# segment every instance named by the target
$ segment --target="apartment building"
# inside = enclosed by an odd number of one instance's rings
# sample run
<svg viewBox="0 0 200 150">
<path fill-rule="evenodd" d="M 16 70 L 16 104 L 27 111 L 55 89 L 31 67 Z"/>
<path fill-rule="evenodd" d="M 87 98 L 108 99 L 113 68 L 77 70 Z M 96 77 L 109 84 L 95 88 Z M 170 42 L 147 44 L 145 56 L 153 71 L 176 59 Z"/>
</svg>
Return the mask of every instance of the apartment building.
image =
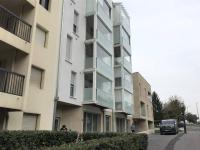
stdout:
<svg viewBox="0 0 200 150">
<path fill-rule="evenodd" d="M 108 132 L 112 131 L 125 132 L 130 125 L 132 120 L 131 116 L 133 112 L 132 97 L 131 57 L 130 38 L 130 28 L 128 15 L 126 14 L 127 20 L 123 20 L 123 13 L 125 10 L 120 3 L 113 4 L 111 0 L 84 0 L 80 1 L 64 0 L 62 12 L 62 23 L 61 34 L 59 66 L 57 97 L 58 97 L 56 111 L 54 130 L 59 130 L 62 125 L 66 125 L 69 129 L 81 132 Z M 127 49 L 125 49 L 122 41 L 127 34 L 128 38 Z M 117 55 L 118 51 L 114 52 L 114 47 L 118 48 L 119 52 L 123 54 L 116 58 L 113 54 Z M 118 36 L 119 40 L 114 43 L 113 37 Z M 116 94 L 121 93 L 121 98 L 114 98 Z M 121 35 L 122 29 L 125 28 L 126 35 Z M 119 74 L 118 73 L 118 71 L 121 78 L 120 81 L 114 76 Z M 114 64 L 119 59 L 121 59 L 120 64 Z M 117 28 L 119 31 L 113 33 L 113 29 Z M 121 86 L 114 86 L 120 84 L 121 81 Z"/>
<path fill-rule="evenodd" d="M 132 70 L 130 36 L 130 19 L 126 11 L 121 3 L 114 3 L 110 0 L 16 0 L 1 0 L 0 3 L 0 130 L 53 130 L 59 130 L 62 125 L 66 125 L 68 129 L 81 132 L 108 132 L 112 131 L 123 132 L 129 131 L 132 120 L 133 110 L 133 91 L 131 74 Z"/>
<path fill-rule="evenodd" d="M 62 4 L 61 0 L 57 1 L 53 0 L 1 0 L 0 3 L 0 130 L 51 130 L 53 121 L 54 99 L 56 88 L 57 66 L 59 50 L 60 22 L 60 12 Z"/>
<path fill-rule="evenodd" d="M 116 124 L 116 128 L 118 132 L 122 132 L 129 131 L 132 123 L 133 105 L 133 91 L 132 70 L 132 63 L 131 59 L 132 55 L 131 45 L 130 18 L 128 14 L 122 4 L 123 3 L 114 3 L 113 6 L 113 23 L 114 51 L 114 70 L 115 92 L 115 96 Z"/>
<path fill-rule="evenodd" d="M 135 72 L 137 73 L 133 73 L 133 77 L 134 97 L 134 114 L 133 118 L 136 128 L 136 132 L 154 133 L 154 123 L 153 110 L 151 92 L 151 87 L 149 83 L 146 80 L 139 72 Z"/>
</svg>

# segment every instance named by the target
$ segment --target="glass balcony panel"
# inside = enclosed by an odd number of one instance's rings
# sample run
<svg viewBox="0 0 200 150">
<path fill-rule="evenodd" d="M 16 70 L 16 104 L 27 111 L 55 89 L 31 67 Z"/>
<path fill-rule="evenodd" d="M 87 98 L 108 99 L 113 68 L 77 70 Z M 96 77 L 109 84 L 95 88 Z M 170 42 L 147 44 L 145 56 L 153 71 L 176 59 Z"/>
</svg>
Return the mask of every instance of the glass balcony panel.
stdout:
<svg viewBox="0 0 200 150">
<path fill-rule="evenodd" d="M 97 102 L 98 104 L 109 108 L 113 108 L 113 98 L 112 93 L 105 92 L 104 90 L 98 89 L 97 90 Z"/>
<path fill-rule="evenodd" d="M 124 60 L 124 67 L 130 72 L 132 72 L 132 67 L 131 62 L 130 62 L 125 59 Z"/>
<path fill-rule="evenodd" d="M 108 28 L 112 30 L 112 22 L 109 16 L 107 15 L 109 14 L 106 14 L 104 9 L 101 4 L 98 3 L 98 14 L 100 18 L 101 18 Z"/>
<path fill-rule="evenodd" d="M 86 3 L 86 15 L 88 15 L 88 16 L 95 13 L 96 11 L 96 0 L 87 0 Z"/>
<path fill-rule="evenodd" d="M 130 25 L 129 20 L 125 19 L 127 18 L 122 18 L 122 24 L 125 30 L 129 33 L 130 33 Z"/>
<path fill-rule="evenodd" d="M 122 99 L 122 90 L 115 90 L 115 109 L 119 111 L 122 111 L 123 110 Z"/>
<path fill-rule="evenodd" d="M 124 107 L 124 111 L 129 114 L 133 114 L 133 105 L 132 94 L 128 93 L 129 92 L 124 91 L 124 97 L 123 101 Z"/>
<path fill-rule="evenodd" d="M 131 54 L 132 52 L 131 51 L 131 47 L 128 41 L 123 38 L 122 37 L 122 42 L 123 46 L 126 50 L 127 51 Z"/>
<path fill-rule="evenodd" d="M 92 101 L 93 99 L 93 88 L 84 88 L 84 101 Z"/>
<path fill-rule="evenodd" d="M 110 79 L 114 78 L 113 77 L 113 71 L 111 66 L 110 66 L 100 59 L 97 59 L 97 69 L 100 73 L 104 75 Z"/>
<path fill-rule="evenodd" d="M 104 35 L 101 31 L 97 30 L 97 39 L 100 44 L 106 49 L 108 53 L 112 54 L 113 52 L 113 43 L 111 39 L 110 40 L 110 36 L 109 38 L 105 33 Z"/>
<path fill-rule="evenodd" d="M 133 86 L 132 82 L 128 81 L 129 80 L 124 80 L 124 88 L 130 92 L 133 92 Z"/>
</svg>

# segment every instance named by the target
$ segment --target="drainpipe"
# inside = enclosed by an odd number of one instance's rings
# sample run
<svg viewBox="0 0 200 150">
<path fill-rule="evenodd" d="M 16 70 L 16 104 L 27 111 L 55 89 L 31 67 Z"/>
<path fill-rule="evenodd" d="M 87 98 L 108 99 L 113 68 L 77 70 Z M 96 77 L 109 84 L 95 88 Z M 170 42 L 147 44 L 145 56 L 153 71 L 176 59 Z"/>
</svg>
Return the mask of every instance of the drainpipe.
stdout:
<svg viewBox="0 0 200 150">
<path fill-rule="evenodd" d="M 62 0 L 62 5 L 61 18 L 60 31 L 59 46 L 59 52 L 58 59 L 57 68 L 57 72 L 56 87 L 56 91 L 54 99 L 54 104 L 53 117 L 52 130 L 54 130 L 55 126 L 56 115 L 57 109 L 57 105 L 59 98 L 58 93 L 59 79 L 59 71 L 60 57 L 61 40 L 61 34 L 63 23 L 62 25 L 63 16 L 64 2 L 64 0 Z"/>
</svg>

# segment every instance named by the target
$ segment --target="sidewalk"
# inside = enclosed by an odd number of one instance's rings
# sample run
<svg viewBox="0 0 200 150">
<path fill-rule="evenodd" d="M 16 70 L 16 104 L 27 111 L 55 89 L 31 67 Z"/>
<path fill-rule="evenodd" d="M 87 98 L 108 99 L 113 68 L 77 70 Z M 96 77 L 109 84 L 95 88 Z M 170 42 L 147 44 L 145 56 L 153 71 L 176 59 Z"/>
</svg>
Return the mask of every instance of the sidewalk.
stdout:
<svg viewBox="0 0 200 150">
<path fill-rule="evenodd" d="M 180 139 L 181 140 L 178 140 L 174 147 L 174 150 L 200 150 L 200 132 L 194 131 L 189 131 L 188 134 L 183 135 Z"/>
</svg>

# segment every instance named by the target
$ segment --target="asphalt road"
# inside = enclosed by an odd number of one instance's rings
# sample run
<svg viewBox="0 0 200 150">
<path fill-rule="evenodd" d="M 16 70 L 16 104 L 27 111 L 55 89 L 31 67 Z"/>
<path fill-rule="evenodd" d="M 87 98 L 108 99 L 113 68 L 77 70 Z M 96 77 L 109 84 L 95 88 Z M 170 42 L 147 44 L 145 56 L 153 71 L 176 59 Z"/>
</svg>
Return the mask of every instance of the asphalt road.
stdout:
<svg viewBox="0 0 200 150">
<path fill-rule="evenodd" d="M 177 135 L 165 135 L 153 134 L 149 136 L 149 143 L 148 150 L 200 150 L 200 127 L 187 127 L 188 133 L 186 134 L 180 133 Z"/>
</svg>

